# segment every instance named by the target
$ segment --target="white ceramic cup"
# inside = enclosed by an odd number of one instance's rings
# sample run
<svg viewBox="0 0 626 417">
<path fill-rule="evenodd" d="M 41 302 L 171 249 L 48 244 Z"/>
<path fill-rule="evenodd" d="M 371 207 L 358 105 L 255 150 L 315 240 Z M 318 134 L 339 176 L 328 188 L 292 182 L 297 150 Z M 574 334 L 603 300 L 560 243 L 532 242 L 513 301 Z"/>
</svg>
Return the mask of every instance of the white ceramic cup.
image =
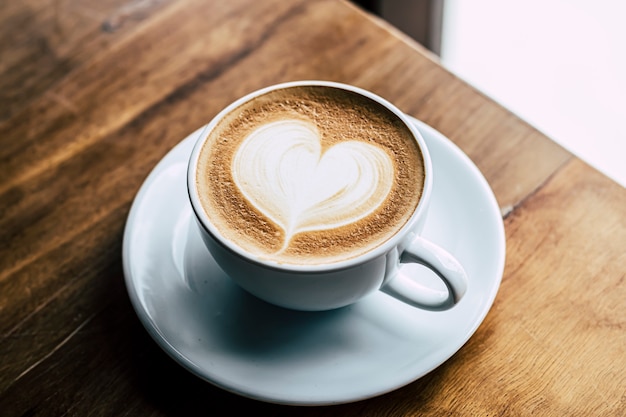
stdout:
<svg viewBox="0 0 626 417">
<path fill-rule="evenodd" d="M 457 303 L 466 292 L 468 279 L 464 268 L 450 253 L 420 236 L 426 219 L 433 181 L 432 165 L 428 150 L 422 136 L 406 115 L 386 100 L 370 92 L 353 86 L 328 81 L 298 81 L 271 86 L 251 93 L 234 102 L 219 113 L 205 128 L 194 148 L 188 166 L 188 192 L 191 204 L 204 241 L 211 254 L 227 275 L 241 287 L 259 298 L 276 305 L 296 310 L 315 311 L 334 309 L 354 303 L 372 292 L 380 290 L 402 301 L 417 307 L 436 311 L 448 309 Z M 343 89 L 360 94 L 383 105 L 395 114 L 411 130 L 424 157 L 425 180 L 421 199 L 407 223 L 394 235 L 381 245 L 360 256 L 333 263 L 317 265 L 303 265 L 281 264 L 257 257 L 223 237 L 207 216 L 201 204 L 196 183 L 196 175 L 200 150 L 211 131 L 220 119 L 245 102 L 273 90 L 298 85 L 312 85 Z M 412 262 L 424 265 L 436 273 L 446 285 L 448 291 L 430 289 L 419 284 L 404 265 Z"/>
</svg>

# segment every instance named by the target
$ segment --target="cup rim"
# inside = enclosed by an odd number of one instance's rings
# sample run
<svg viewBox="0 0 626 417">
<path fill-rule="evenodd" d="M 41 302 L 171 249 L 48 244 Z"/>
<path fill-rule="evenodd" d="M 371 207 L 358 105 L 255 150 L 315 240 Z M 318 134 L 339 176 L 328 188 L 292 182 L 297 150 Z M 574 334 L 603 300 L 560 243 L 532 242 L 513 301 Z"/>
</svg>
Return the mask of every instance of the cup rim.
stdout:
<svg viewBox="0 0 626 417">
<path fill-rule="evenodd" d="M 201 227 L 219 244 L 233 253 L 251 263 L 267 268 L 286 272 L 309 273 L 316 273 L 342 270 L 366 263 L 385 254 L 397 246 L 411 231 L 415 229 L 420 218 L 424 215 L 430 198 L 432 183 L 432 164 L 429 152 L 422 135 L 406 114 L 397 108 L 394 104 L 374 93 L 359 87 L 339 82 L 320 80 L 301 80 L 274 84 L 251 92 L 239 98 L 224 108 L 205 126 L 194 145 L 188 164 L 187 173 L 187 189 L 193 211 Z M 222 118 L 236 108 L 252 99 L 273 91 L 300 86 L 317 86 L 341 89 L 361 95 L 382 105 L 396 115 L 410 130 L 420 149 L 424 168 L 424 181 L 420 198 L 410 217 L 400 229 L 384 242 L 363 254 L 338 261 L 315 264 L 295 264 L 278 262 L 256 256 L 227 239 L 214 227 L 200 201 L 196 184 L 196 176 L 199 154 L 210 133 Z"/>
</svg>

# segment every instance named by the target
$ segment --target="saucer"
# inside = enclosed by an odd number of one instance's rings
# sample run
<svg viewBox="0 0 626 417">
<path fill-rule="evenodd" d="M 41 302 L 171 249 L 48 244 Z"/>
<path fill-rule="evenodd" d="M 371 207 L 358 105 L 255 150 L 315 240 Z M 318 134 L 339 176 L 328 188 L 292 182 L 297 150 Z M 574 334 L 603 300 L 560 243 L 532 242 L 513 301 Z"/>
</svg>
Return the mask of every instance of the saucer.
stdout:
<svg viewBox="0 0 626 417">
<path fill-rule="evenodd" d="M 411 307 L 379 291 L 350 306 L 327 312 L 299 312 L 276 307 L 259 300 L 242 290 L 223 273 L 202 243 L 188 200 L 186 185 L 187 160 L 201 129 L 191 134 L 168 153 L 148 176 L 134 200 L 126 225 L 123 244 L 123 263 L 126 283 L 132 303 L 141 321 L 155 341 L 177 362 L 201 378 L 223 389 L 250 398 L 275 403 L 297 405 L 324 405 L 350 402 L 377 396 L 408 384 L 438 367 L 463 346 L 480 325 L 494 301 L 502 276 L 505 257 L 505 235 L 499 207 L 487 182 L 469 158 L 443 135 L 421 122 L 414 120 L 429 148 L 433 164 L 433 188 L 430 212 L 423 235 L 451 252 L 464 265 L 469 277 L 469 289 L 459 304 L 450 310 L 439 312 L 426 311 Z M 416 266 L 427 281 L 432 271 Z"/>
</svg>

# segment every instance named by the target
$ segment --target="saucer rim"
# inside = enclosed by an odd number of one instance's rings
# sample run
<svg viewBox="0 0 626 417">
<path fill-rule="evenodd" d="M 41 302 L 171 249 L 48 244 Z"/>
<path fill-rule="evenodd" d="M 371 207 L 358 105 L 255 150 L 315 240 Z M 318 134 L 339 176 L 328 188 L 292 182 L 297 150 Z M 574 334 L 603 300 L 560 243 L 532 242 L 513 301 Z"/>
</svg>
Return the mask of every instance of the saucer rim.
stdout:
<svg viewBox="0 0 626 417">
<path fill-rule="evenodd" d="M 159 329 L 158 324 L 152 319 L 142 303 L 131 272 L 130 241 L 133 226 L 141 202 L 163 168 L 172 163 L 174 159 L 173 153 L 183 151 L 183 144 L 198 137 L 204 125 L 189 135 L 168 152 L 157 164 L 143 182 L 133 201 L 125 226 L 122 254 L 125 282 L 134 309 L 144 327 L 161 348 L 183 367 L 202 379 L 224 390 L 249 398 L 271 403 L 287 405 L 327 405 L 348 403 L 375 397 L 395 390 L 417 380 L 443 364 L 466 344 L 482 323 L 492 306 L 502 281 L 506 255 L 506 245 L 504 227 L 497 201 L 488 183 L 480 171 L 467 155 L 444 135 L 426 124 L 412 117 L 408 116 L 422 134 L 426 142 L 430 142 L 426 136 L 433 136 L 444 142 L 444 146 L 450 149 L 476 174 L 475 178 L 481 182 L 480 186 L 485 190 L 489 201 L 484 204 L 490 208 L 500 221 L 494 221 L 498 234 L 493 236 L 495 246 L 499 251 L 497 258 L 493 265 L 495 273 L 490 287 L 486 286 L 489 291 L 486 295 L 485 300 L 474 312 L 478 313 L 472 325 L 460 329 L 465 335 L 457 339 L 453 349 L 447 350 L 444 359 L 433 361 L 429 367 L 408 380 L 403 379 L 392 385 L 381 387 L 377 390 L 355 396 L 333 396 L 333 398 L 312 400 L 304 398 L 281 398 L 265 395 L 224 383 L 219 377 L 195 364 L 173 345 Z"/>
</svg>

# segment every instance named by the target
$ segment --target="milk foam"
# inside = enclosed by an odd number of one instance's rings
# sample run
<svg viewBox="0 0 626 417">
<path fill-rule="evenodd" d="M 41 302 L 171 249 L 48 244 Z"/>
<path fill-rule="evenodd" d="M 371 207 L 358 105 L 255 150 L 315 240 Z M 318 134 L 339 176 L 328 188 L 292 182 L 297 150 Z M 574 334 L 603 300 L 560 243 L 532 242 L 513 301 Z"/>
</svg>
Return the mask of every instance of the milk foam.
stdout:
<svg viewBox="0 0 626 417">
<path fill-rule="evenodd" d="M 423 189 L 424 179 L 423 157 L 411 131 L 394 113 L 368 98 L 348 91 L 320 86 L 299 86 L 271 91 L 239 105 L 221 118 L 210 131 L 198 156 L 196 179 L 200 201 L 211 223 L 223 238 L 255 257 L 284 264 L 309 265 L 332 263 L 360 256 L 384 243 L 406 224 L 418 203 Z"/>
<path fill-rule="evenodd" d="M 394 182 L 394 163 L 385 151 L 373 145 L 360 141 L 344 141 L 323 151 L 318 130 L 313 124 L 294 119 L 271 122 L 257 128 L 244 139 L 234 156 L 231 168 L 234 182 L 250 204 L 282 228 L 286 235 L 281 251 L 288 246 L 292 237 L 300 232 L 327 230 L 354 223 L 372 213 L 387 199 Z"/>
</svg>

